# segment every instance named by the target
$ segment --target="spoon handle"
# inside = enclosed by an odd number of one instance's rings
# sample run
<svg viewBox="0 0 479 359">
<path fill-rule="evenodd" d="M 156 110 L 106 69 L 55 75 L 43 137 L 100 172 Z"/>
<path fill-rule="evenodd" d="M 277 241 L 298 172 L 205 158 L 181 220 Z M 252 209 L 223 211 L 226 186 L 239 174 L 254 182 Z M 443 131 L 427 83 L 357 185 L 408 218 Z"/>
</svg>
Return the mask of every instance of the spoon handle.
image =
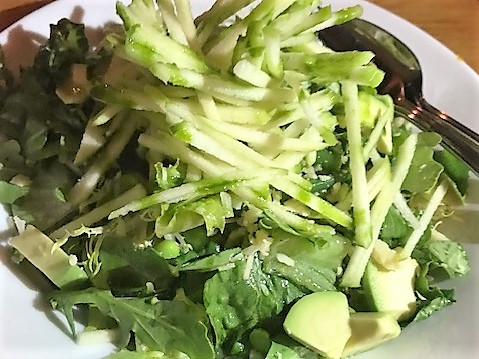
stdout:
<svg viewBox="0 0 479 359">
<path fill-rule="evenodd" d="M 432 116 L 438 117 L 446 122 L 450 123 L 450 125 L 455 127 L 466 134 L 477 142 L 479 142 L 479 134 L 470 129 L 454 119 L 445 113 L 439 110 L 424 100 L 421 100 L 421 107 Z"/>
<path fill-rule="evenodd" d="M 421 129 L 425 131 L 432 131 L 438 133 L 442 138 L 442 144 L 447 148 L 453 152 L 460 158 L 477 174 L 479 174 L 479 135 L 454 119 L 446 114 L 438 110 L 423 100 L 416 104 L 405 99 L 403 99 L 397 103 L 397 112 L 406 117 L 414 124 Z"/>
</svg>

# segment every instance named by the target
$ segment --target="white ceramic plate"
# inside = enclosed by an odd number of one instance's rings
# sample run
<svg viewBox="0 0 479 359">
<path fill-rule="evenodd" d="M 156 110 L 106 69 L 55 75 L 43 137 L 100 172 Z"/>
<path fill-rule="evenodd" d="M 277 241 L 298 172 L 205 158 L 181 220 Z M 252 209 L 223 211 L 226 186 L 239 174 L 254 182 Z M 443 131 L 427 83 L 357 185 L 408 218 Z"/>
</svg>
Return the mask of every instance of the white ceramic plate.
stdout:
<svg viewBox="0 0 479 359">
<path fill-rule="evenodd" d="M 365 359 L 442 359 L 479 357 L 479 307 L 476 302 L 479 297 L 479 240 L 476 241 L 479 213 L 475 213 L 479 205 L 479 186 L 473 184 L 468 206 L 457 213 L 445 227 L 450 236 L 464 242 L 469 253 L 473 270 L 471 275 L 454 283 L 457 288 L 457 303 L 427 320 L 408 327 L 398 339 L 357 357 Z M 49 310 L 48 306 L 32 285 L 31 278 L 25 278 L 10 265 L 4 250 L 0 248 L 0 334 L 0 359 L 58 359 L 67 357 L 71 359 L 93 359 L 100 358 L 111 352 L 112 345 L 79 347 L 68 336 L 64 321 Z M 475 130 L 479 132 L 479 76 L 445 47 L 425 33 L 404 20 L 367 2 L 356 0 L 330 0 L 334 8 L 357 4 L 363 5 L 365 18 L 389 30 L 412 48 L 419 58 L 424 70 L 424 87 L 426 98 L 433 104 Z M 45 7 L 19 21 L 0 35 L 0 43 L 4 45 L 7 61 L 12 66 L 29 63 L 37 47 L 49 33 L 49 25 L 64 17 L 87 24 L 90 38 L 97 38 L 102 25 L 110 21 L 118 21 L 115 13 L 114 0 L 60 0 Z M 207 8 L 212 0 L 193 0 L 194 13 L 199 13 Z M 0 213 L 0 235 L 6 229 L 5 214 Z"/>
</svg>

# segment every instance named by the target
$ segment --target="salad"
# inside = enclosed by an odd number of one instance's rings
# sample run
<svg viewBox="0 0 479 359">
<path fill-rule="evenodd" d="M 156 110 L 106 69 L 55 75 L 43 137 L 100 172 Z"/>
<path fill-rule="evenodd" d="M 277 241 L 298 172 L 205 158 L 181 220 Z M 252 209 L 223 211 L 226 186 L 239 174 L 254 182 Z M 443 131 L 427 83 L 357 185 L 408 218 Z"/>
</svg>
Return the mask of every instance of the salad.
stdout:
<svg viewBox="0 0 479 359">
<path fill-rule="evenodd" d="M 38 53 L 31 68 L 24 69 L 16 81 L 8 70 L 1 66 L 0 115 L 0 200 L 8 209 L 18 234 L 10 240 L 14 262 L 30 262 L 51 282 L 50 301 L 54 309 L 63 312 L 78 343 L 113 340 L 119 349 L 108 358 L 339 358 L 360 353 L 398 336 L 403 328 L 455 302 L 453 290 L 438 288 L 439 280 L 467 275 L 470 267 L 464 249 L 437 230 L 437 224 L 465 199 L 469 169 L 450 153 L 437 147 L 441 139 L 435 133 L 416 133 L 405 119 L 395 117 L 392 98 L 375 92 L 384 75 L 374 64 L 372 52 L 333 52 L 318 41 L 317 32 L 362 15 L 359 5 L 334 12 L 316 0 L 264 0 L 251 6 L 252 1 L 218 0 L 208 11 L 193 19 L 187 0 L 132 0 L 131 5 L 116 4 L 123 25 L 109 27 L 100 46 L 89 45 L 83 25 L 63 19 L 51 27 L 51 37 Z M 85 325 L 79 332 L 76 321 Z"/>
</svg>

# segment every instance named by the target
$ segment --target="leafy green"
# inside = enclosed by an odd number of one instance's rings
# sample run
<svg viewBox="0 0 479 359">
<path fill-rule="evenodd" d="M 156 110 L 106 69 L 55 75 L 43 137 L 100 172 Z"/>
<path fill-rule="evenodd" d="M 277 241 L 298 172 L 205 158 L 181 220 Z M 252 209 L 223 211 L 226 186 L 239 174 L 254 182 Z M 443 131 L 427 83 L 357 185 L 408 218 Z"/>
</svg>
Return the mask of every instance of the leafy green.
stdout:
<svg viewBox="0 0 479 359">
<path fill-rule="evenodd" d="M 411 166 L 407 176 L 402 185 L 402 189 L 414 193 L 419 193 L 426 192 L 433 188 L 437 182 L 440 175 L 443 171 L 444 167 L 439 163 L 435 161 L 433 157 L 434 153 L 434 147 L 438 145 L 441 140 L 440 136 L 435 133 L 430 132 L 418 133 L 418 141 Z"/>
<path fill-rule="evenodd" d="M 391 206 L 381 228 L 381 239 L 396 239 L 403 238 L 410 233 L 410 228 L 404 219 L 395 207 Z"/>
<path fill-rule="evenodd" d="M 274 241 L 271 247 L 270 256 L 275 256 L 278 254 L 283 254 L 289 257 L 295 261 L 302 262 L 313 267 L 328 269 L 334 272 L 341 266 L 344 259 L 351 247 L 350 241 L 344 237 L 336 234 L 330 241 L 321 245 L 313 242 L 303 237 L 296 236 L 278 229 L 273 231 L 272 235 Z"/>
<path fill-rule="evenodd" d="M 73 205 L 69 202 L 62 201 L 57 197 L 57 189 L 67 189 L 71 188 L 73 181 L 72 174 L 69 168 L 58 163 L 53 163 L 42 170 L 33 178 L 28 193 L 24 196 L 18 199 L 12 206 L 12 210 L 13 214 L 28 221 L 40 230 L 45 230 L 50 229 L 74 209 Z"/>
<path fill-rule="evenodd" d="M 109 329 L 119 334 L 119 351 L 109 358 L 162 358 L 167 359 L 260 358 L 318 359 L 319 355 L 287 336 L 281 328 L 285 314 L 293 302 L 309 292 L 339 290 L 344 270 L 370 257 L 367 248 L 353 246 L 354 240 L 379 230 L 379 221 L 366 221 L 370 206 L 383 221 L 380 236 L 392 249 L 404 245 L 417 221 L 423 220 L 414 240 L 414 257 L 420 266 L 415 288 L 418 302 L 416 321 L 454 302 L 454 291 L 436 288 L 438 280 L 466 275 L 470 269 L 464 248 L 435 234 L 436 208 L 462 202 L 467 186 L 467 171 L 447 152 L 434 152 L 441 138 L 432 133 L 419 133 L 417 142 L 408 125 L 392 119 L 394 107 L 391 97 L 378 95 L 375 87 L 385 75 L 373 64 L 373 52 L 325 52 L 316 35 L 318 31 L 361 15 L 360 5 L 333 12 L 329 6 L 318 8 L 318 0 L 263 0 L 246 16 L 233 16 L 252 0 L 221 0 L 197 19 L 192 19 L 188 1 L 131 0 L 130 5 L 116 4 L 123 27 L 110 28 L 105 41 L 92 53 L 83 26 L 64 19 L 52 26 L 49 41 L 40 48 L 32 67 L 23 69 L 16 83 L 0 62 L 0 200 L 17 216 L 51 236 L 31 236 L 27 249 L 35 249 L 39 238 L 49 245 L 46 255 L 61 258 L 61 266 L 77 268 L 82 277 L 80 291 L 68 287 L 52 294 L 52 305 L 64 313 L 74 334 L 74 312 L 88 310 L 88 329 Z M 345 289 L 351 308 L 363 310 L 364 288 Z M 429 201 L 440 177 L 442 190 L 459 189 L 452 199 Z M 55 262 L 37 267 L 47 275 Z M 68 90 L 78 90 L 81 96 L 72 100 Z M 231 17 L 233 24 L 225 28 L 223 21 Z M 359 286 L 362 271 L 354 271 Z M 36 252 L 26 260 L 38 258 Z"/>
<path fill-rule="evenodd" d="M 441 294 L 429 301 L 424 301 L 420 303 L 420 308 L 413 320 L 414 321 L 419 321 L 424 320 L 431 316 L 435 312 L 439 311 L 450 305 L 454 302 L 453 298 L 454 296 L 454 292 L 447 292 L 441 291 Z"/>
<path fill-rule="evenodd" d="M 36 57 L 34 66 L 40 70 L 48 71 L 50 76 L 56 77 L 68 70 L 72 63 L 85 63 L 90 49 L 85 33 L 85 26 L 82 24 L 76 24 L 66 19 L 62 19 L 55 25 L 50 25 L 50 35 L 46 44 L 41 48 Z"/>
<path fill-rule="evenodd" d="M 102 250 L 110 255 L 114 255 L 116 259 L 112 264 L 110 272 L 105 268 L 108 284 L 114 294 L 119 295 L 129 295 L 145 293 L 146 289 L 146 283 L 149 282 L 153 284 L 155 292 L 163 295 L 170 294 L 173 289 L 174 278 L 169 268 L 167 261 L 154 249 L 150 247 L 142 249 L 136 248 L 122 238 L 115 239 L 113 238 L 102 246 Z M 104 254 L 100 253 L 100 261 Z M 109 259 L 114 259 L 110 256 Z M 121 259 L 121 262 L 117 261 Z"/>
<path fill-rule="evenodd" d="M 240 252 L 240 248 L 231 248 L 209 256 L 190 262 L 184 264 L 177 268 L 180 271 L 190 271 L 194 270 L 201 271 L 212 271 L 222 267 L 228 264 L 235 262 L 235 258 Z"/>
<path fill-rule="evenodd" d="M 329 175 L 321 175 L 319 178 L 311 180 L 312 184 L 312 188 L 311 192 L 317 194 L 325 194 L 336 182 L 335 178 L 333 176 Z"/>
<path fill-rule="evenodd" d="M 56 25 L 51 25 L 51 37 L 36 56 L 33 66 L 22 71 L 18 82 L 12 84 L 3 92 L 0 104 L 0 124 L 2 139 L 0 143 L 0 179 L 7 181 L 17 175 L 22 175 L 30 181 L 28 193 L 16 200 L 12 208 L 12 212 L 42 230 L 48 229 L 72 212 L 73 205 L 63 200 L 59 193 L 69 193 L 79 172 L 73 163 L 87 119 L 92 110 L 91 104 L 83 104 L 71 106 L 65 105 L 55 93 L 58 84 L 69 75 L 71 64 L 86 62 L 89 49 L 83 26 L 74 24 L 64 18 Z"/>
<path fill-rule="evenodd" d="M 292 349 L 287 346 L 285 346 L 275 342 L 273 342 L 266 356 L 266 359 L 300 359 L 301 357 Z"/>
<path fill-rule="evenodd" d="M 220 195 L 216 195 L 207 197 L 187 205 L 186 209 L 190 210 L 200 215 L 204 220 L 207 231 L 207 233 L 213 233 L 214 229 L 218 229 L 222 232 L 224 230 L 227 218 L 230 218 L 234 216 L 233 210 L 230 203 L 226 203 L 222 199 Z"/>
<path fill-rule="evenodd" d="M 167 359 L 167 356 L 163 352 L 155 351 L 140 352 L 134 351 L 130 351 L 126 349 L 123 349 L 117 352 L 106 357 L 105 359 Z M 169 359 L 183 359 L 180 352 L 179 355 L 175 356 L 169 355 L 168 358 Z"/>
<path fill-rule="evenodd" d="M 102 313 L 116 320 L 118 324 L 119 336 L 119 346 L 124 349 L 130 340 L 132 331 L 135 335 L 135 341 L 151 350 L 158 350 L 167 354 L 175 355 L 176 351 L 184 352 L 192 359 L 203 359 L 214 358 L 213 347 L 207 335 L 207 325 L 205 321 L 204 309 L 192 303 L 183 300 L 175 299 L 171 301 L 152 298 L 121 298 L 115 297 L 108 291 L 99 290 L 91 288 L 81 291 L 65 291 L 54 293 L 51 300 L 54 307 L 62 311 L 68 319 L 73 334 L 75 334 L 73 308 L 80 304 L 87 304 L 95 307 Z"/>
<path fill-rule="evenodd" d="M 455 155 L 449 151 L 445 150 L 440 151 L 436 151 L 434 155 L 435 160 L 443 165 L 445 173 L 448 175 L 457 186 L 458 189 L 463 196 L 466 194 L 468 187 L 469 181 L 469 167 L 461 160 Z"/>
<path fill-rule="evenodd" d="M 184 174 L 179 170 L 180 163 L 176 162 L 174 165 L 164 166 L 162 162 L 159 162 L 154 165 L 156 172 L 156 182 L 160 190 L 162 190 L 170 188 L 175 187 L 181 184 L 184 178 Z"/>
<path fill-rule="evenodd" d="M 412 321 L 419 321 L 427 318 L 435 312 L 441 310 L 455 302 L 455 291 L 452 289 L 440 289 L 430 284 L 430 278 L 428 277 L 430 266 L 427 264 L 421 266 L 421 270 L 416 280 L 416 288 L 423 298 L 418 303 L 418 310 L 416 315 Z"/>
<path fill-rule="evenodd" d="M 245 261 L 235 262 L 235 268 L 219 272 L 206 282 L 204 290 L 204 304 L 214 330 L 216 341 L 216 346 L 220 347 L 224 342 L 233 343 L 246 331 L 265 319 L 279 314 L 285 306 L 304 294 L 293 284 L 285 279 L 264 273 L 259 260 L 255 257 L 251 271 L 247 279 L 243 278 L 246 267 Z"/>
<path fill-rule="evenodd" d="M 21 154 L 21 148 L 19 143 L 15 140 L 10 139 L 4 142 L 0 142 L 0 180 L 7 181 L 14 177 L 16 175 L 25 171 L 25 160 Z"/>
<path fill-rule="evenodd" d="M 27 194 L 29 189 L 26 187 L 21 187 L 17 185 L 5 182 L 6 181 L 0 181 L 0 203 L 8 204 L 12 204 L 18 199 L 26 195 Z"/>
<path fill-rule="evenodd" d="M 267 354 L 267 358 L 278 359 L 286 358 L 291 359 L 317 359 L 322 358 L 321 356 L 312 350 L 299 344 L 299 343 L 290 338 L 280 334 L 275 339 L 272 343 L 270 349 Z"/>
<path fill-rule="evenodd" d="M 306 292 L 309 291 L 313 292 L 320 291 L 331 291 L 335 290 L 336 274 L 331 268 L 323 268 L 318 266 L 314 266 L 306 262 L 299 260 L 294 260 L 294 265 L 289 265 L 281 262 L 277 259 L 268 257 L 263 263 L 263 268 L 266 273 L 285 278 Z"/>
<path fill-rule="evenodd" d="M 461 244 L 448 240 L 435 240 L 431 239 L 422 244 L 419 250 L 420 254 L 416 255 L 420 264 L 427 264 L 429 267 L 429 271 L 439 270 L 447 275 L 448 278 L 455 278 L 463 276 L 469 273 L 470 269 L 469 260 L 468 262 L 467 254 Z"/>
<path fill-rule="evenodd" d="M 429 239 L 421 242 L 412 255 L 418 262 L 420 266 L 420 272 L 416 280 L 416 288 L 423 298 L 418 303 L 419 310 L 414 319 L 414 321 L 425 319 L 435 312 L 455 302 L 455 291 L 452 289 L 440 289 L 431 283 L 441 280 L 445 277 L 450 278 L 454 278 L 461 277 L 469 273 L 470 269 L 466 253 L 460 244 L 446 239 L 442 240 Z"/>
</svg>

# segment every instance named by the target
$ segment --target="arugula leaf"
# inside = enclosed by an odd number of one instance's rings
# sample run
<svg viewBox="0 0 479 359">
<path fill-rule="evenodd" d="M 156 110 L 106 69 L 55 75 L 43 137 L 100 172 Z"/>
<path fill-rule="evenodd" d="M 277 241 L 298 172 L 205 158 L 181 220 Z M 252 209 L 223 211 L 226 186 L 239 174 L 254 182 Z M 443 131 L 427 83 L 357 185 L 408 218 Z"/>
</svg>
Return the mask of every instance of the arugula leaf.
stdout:
<svg viewBox="0 0 479 359">
<path fill-rule="evenodd" d="M 460 159 L 454 154 L 446 150 L 436 151 L 434 155 L 434 159 L 443 165 L 445 173 L 449 176 L 456 185 L 460 193 L 465 196 L 468 188 L 469 178 L 469 169 L 467 165 Z"/>
<path fill-rule="evenodd" d="M 71 189 L 74 180 L 70 169 L 63 165 L 58 163 L 54 163 L 47 167 L 47 166 L 34 177 L 30 186 L 30 189 L 26 195 L 18 199 L 12 206 L 12 212 L 19 217 L 43 231 L 50 229 L 62 219 L 74 210 L 74 206 L 71 203 L 62 201 L 57 197 L 57 189 Z"/>
<path fill-rule="evenodd" d="M 274 258 L 268 257 L 263 261 L 263 268 L 266 273 L 285 278 L 300 288 L 304 289 L 305 292 L 328 291 L 332 291 L 336 289 L 334 285 L 336 278 L 336 274 L 332 269 L 315 266 L 303 261 L 299 260 L 294 261 L 294 265 L 292 266 L 283 263 Z"/>
<path fill-rule="evenodd" d="M 145 294 L 147 281 L 154 285 L 155 293 L 170 294 L 173 289 L 174 278 L 165 259 L 160 256 L 160 254 L 150 247 L 142 249 L 136 248 L 130 243 L 122 238 L 110 238 L 109 241 L 103 244 L 102 251 L 100 255 L 100 260 L 107 253 L 116 257 L 116 262 L 110 263 L 114 266 L 107 272 L 101 274 L 107 276 L 108 285 L 115 295 L 138 295 Z"/>
<path fill-rule="evenodd" d="M 402 189 L 414 193 L 419 193 L 426 192 L 435 186 L 441 173 L 443 172 L 444 167 L 439 163 L 435 161 L 433 157 L 434 151 L 434 147 L 440 143 L 441 137 L 435 133 L 429 132 L 418 133 L 418 141 L 412 162 L 407 176 L 402 185 Z"/>
<path fill-rule="evenodd" d="M 381 229 L 381 239 L 397 239 L 406 237 L 410 233 L 411 229 L 406 222 L 397 209 L 393 206 L 391 206 L 386 216 Z"/>
<path fill-rule="evenodd" d="M 440 310 L 454 303 L 455 301 L 455 291 L 452 289 L 440 289 L 430 284 L 430 280 L 428 276 L 430 269 L 430 264 L 421 265 L 421 270 L 416 280 L 415 287 L 424 299 L 418 301 L 418 310 L 412 321 L 418 321 L 426 319 L 435 312 Z"/>
<path fill-rule="evenodd" d="M 328 174 L 335 173 L 339 171 L 342 165 L 342 161 L 341 161 L 343 154 L 343 150 L 340 144 L 320 150 L 316 152 L 316 160 L 314 164 L 315 168 L 319 174 Z"/>
<path fill-rule="evenodd" d="M 17 185 L 5 182 L 6 181 L 0 181 L 0 203 L 7 204 L 12 204 L 18 199 L 26 195 L 27 194 L 29 189 L 26 187 L 21 187 Z"/>
<path fill-rule="evenodd" d="M 413 320 L 416 321 L 425 319 L 435 312 L 455 302 L 455 293 L 453 289 L 441 289 L 431 285 L 431 281 L 441 279 L 444 274 L 449 278 L 456 278 L 466 275 L 470 270 L 466 252 L 460 244 L 449 240 L 438 240 L 430 239 L 420 243 L 413 253 L 413 257 L 418 261 L 421 269 L 416 281 L 416 288 L 423 298 L 418 303 L 419 310 Z"/>
<path fill-rule="evenodd" d="M 470 267 L 466 252 L 460 243 L 448 240 L 429 240 L 423 244 L 420 249 L 424 256 L 418 261 L 428 263 L 430 267 L 430 271 L 441 270 L 450 278 L 462 277 L 470 272 Z"/>
<path fill-rule="evenodd" d="M 421 267 L 427 266 L 429 273 L 437 275 L 444 274 L 449 278 L 456 278 L 461 277 L 469 273 L 471 269 L 469 263 L 466 252 L 460 243 L 449 240 L 440 240 L 430 239 L 419 243 L 419 247 L 414 251 L 413 256 L 418 262 Z"/>
<path fill-rule="evenodd" d="M 444 295 L 443 296 L 439 296 L 431 300 L 420 303 L 420 308 L 413 320 L 415 322 L 420 321 L 426 319 L 431 316 L 435 312 L 441 310 L 446 307 L 452 304 L 454 300 L 448 296 Z"/>
<path fill-rule="evenodd" d="M 304 294 L 294 284 L 285 279 L 264 273 L 259 260 L 255 257 L 251 273 L 247 279 L 242 278 L 246 267 L 245 261 L 238 261 L 233 269 L 218 272 L 204 284 L 204 304 L 214 330 L 216 338 L 216 346 L 221 347 L 223 343 L 227 345 L 235 342 L 244 332 L 253 327 L 262 320 L 279 314 L 283 307 Z"/>
<path fill-rule="evenodd" d="M 311 191 L 312 193 L 321 195 L 322 194 L 326 194 L 331 187 L 336 183 L 336 179 L 331 175 L 320 175 L 315 179 L 311 179 L 312 187 Z"/>
<path fill-rule="evenodd" d="M 333 178 L 337 182 L 341 182 L 350 183 L 351 179 L 348 162 L 343 161 L 347 153 L 347 142 L 345 134 L 339 134 L 335 133 L 338 143 L 335 145 L 316 152 L 316 160 L 313 166 L 320 181 L 312 181 L 313 185 L 313 192 L 323 193 L 319 190 L 327 191 L 327 187 L 330 183 L 330 178 Z"/>
<path fill-rule="evenodd" d="M 8 181 L 16 175 L 20 173 L 25 173 L 25 161 L 21 153 L 21 148 L 19 144 L 16 140 L 11 139 L 4 142 L 0 142 L 0 180 Z M 0 120 L 1 122 L 1 115 Z"/>
<path fill-rule="evenodd" d="M 54 308 L 62 311 L 68 319 L 72 333 L 75 334 L 73 308 L 80 304 L 87 304 L 96 308 L 103 314 L 112 318 L 118 322 L 119 338 L 119 347 L 124 349 L 130 340 L 132 331 L 135 335 L 135 341 L 150 350 L 157 350 L 173 357 L 178 351 L 186 354 L 191 359 L 211 359 L 215 357 L 213 347 L 207 335 L 207 324 L 204 320 L 204 310 L 190 302 L 176 299 L 171 301 L 152 298 L 116 298 L 108 291 L 90 288 L 82 291 L 67 291 L 57 292 L 52 296 L 51 301 Z"/>
</svg>

